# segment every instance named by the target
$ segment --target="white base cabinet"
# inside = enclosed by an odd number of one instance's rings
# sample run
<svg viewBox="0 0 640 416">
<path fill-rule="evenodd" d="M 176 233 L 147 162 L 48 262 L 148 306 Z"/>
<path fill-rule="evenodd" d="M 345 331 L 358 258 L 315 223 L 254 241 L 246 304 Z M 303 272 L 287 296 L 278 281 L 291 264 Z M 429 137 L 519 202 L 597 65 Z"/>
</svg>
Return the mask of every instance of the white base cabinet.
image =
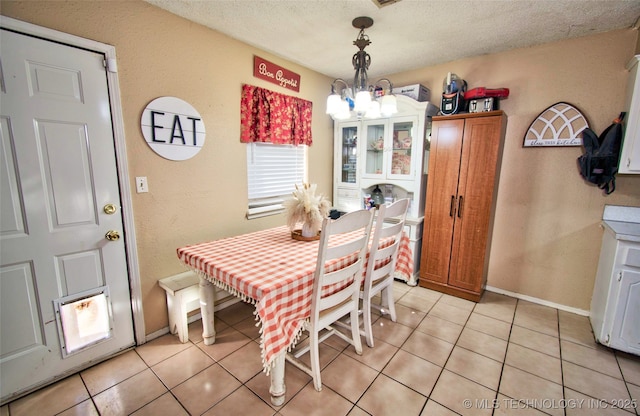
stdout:
<svg viewBox="0 0 640 416">
<path fill-rule="evenodd" d="M 590 318 L 596 341 L 606 346 L 633 354 L 640 355 L 640 325 L 638 321 L 640 314 L 640 233 L 640 223 L 635 224 L 617 221 L 604 221 L 604 235 L 591 305 Z"/>
</svg>

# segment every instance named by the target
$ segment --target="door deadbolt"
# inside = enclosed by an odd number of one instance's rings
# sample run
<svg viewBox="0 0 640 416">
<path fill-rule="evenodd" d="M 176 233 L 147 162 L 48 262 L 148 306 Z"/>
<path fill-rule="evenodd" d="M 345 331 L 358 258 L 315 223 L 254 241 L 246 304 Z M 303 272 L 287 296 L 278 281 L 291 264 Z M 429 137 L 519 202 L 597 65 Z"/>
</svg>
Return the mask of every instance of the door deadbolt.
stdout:
<svg viewBox="0 0 640 416">
<path fill-rule="evenodd" d="M 105 234 L 105 238 L 110 241 L 115 241 L 119 239 L 120 237 L 120 236 L 118 232 L 119 231 L 111 230 Z"/>
<path fill-rule="evenodd" d="M 108 204 L 107 204 L 103 207 L 103 211 L 107 214 L 110 215 L 115 213 L 117 209 L 115 205 L 110 203 Z"/>
</svg>

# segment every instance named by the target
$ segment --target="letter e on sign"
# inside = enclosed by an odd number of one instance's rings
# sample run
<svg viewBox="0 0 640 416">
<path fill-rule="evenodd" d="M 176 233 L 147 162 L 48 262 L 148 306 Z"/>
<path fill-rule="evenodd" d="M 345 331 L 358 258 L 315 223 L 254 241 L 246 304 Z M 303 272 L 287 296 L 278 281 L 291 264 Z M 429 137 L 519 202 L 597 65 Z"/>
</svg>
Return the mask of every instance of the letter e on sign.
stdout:
<svg viewBox="0 0 640 416">
<path fill-rule="evenodd" d="M 167 159 L 179 161 L 188 159 L 196 155 L 204 145 L 205 139 L 205 126 L 199 113 L 188 103 L 176 97 L 159 97 L 150 102 L 144 110 L 141 119 L 141 129 L 146 142 L 154 152 Z"/>
</svg>

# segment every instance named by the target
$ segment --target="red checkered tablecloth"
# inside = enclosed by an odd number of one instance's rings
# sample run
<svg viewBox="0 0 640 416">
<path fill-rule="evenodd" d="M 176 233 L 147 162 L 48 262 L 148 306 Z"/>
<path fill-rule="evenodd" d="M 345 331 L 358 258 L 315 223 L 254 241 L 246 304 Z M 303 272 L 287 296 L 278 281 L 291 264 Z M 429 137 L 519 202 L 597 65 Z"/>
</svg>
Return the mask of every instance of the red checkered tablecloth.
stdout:
<svg viewBox="0 0 640 416">
<path fill-rule="evenodd" d="M 180 261 L 217 286 L 256 305 L 256 313 L 261 325 L 261 342 L 263 363 L 267 373 L 274 358 L 279 354 L 293 347 L 300 334 L 303 324 L 310 316 L 313 277 L 317 260 L 318 241 L 301 241 L 293 239 L 288 228 L 284 226 L 179 248 L 177 254 Z M 400 245 L 396 271 L 409 278 L 413 272 L 412 257 L 408 237 L 403 235 Z"/>
</svg>

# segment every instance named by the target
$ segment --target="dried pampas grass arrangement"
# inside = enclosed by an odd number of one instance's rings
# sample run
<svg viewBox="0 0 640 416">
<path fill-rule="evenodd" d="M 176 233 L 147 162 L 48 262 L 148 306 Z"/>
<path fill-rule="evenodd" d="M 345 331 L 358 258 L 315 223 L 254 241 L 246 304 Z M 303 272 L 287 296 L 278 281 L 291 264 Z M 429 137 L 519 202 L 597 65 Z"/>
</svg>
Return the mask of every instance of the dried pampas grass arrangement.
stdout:
<svg viewBox="0 0 640 416">
<path fill-rule="evenodd" d="M 323 220 L 329 216 L 329 212 L 331 208 L 331 203 L 327 198 L 320 194 L 316 194 L 317 184 L 310 184 L 304 183 L 301 188 L 296 184 L 296 189 L 293 193 L 293 198 L 285 201 L 283 204 L 285 209 L 285 214 L 287 221 L 287 226 L 293 231 L 297 223 L 302 223 L 302 235 L 306 237 L 312 237 L 317 235 L 321 228 Z"/>
</svg>

